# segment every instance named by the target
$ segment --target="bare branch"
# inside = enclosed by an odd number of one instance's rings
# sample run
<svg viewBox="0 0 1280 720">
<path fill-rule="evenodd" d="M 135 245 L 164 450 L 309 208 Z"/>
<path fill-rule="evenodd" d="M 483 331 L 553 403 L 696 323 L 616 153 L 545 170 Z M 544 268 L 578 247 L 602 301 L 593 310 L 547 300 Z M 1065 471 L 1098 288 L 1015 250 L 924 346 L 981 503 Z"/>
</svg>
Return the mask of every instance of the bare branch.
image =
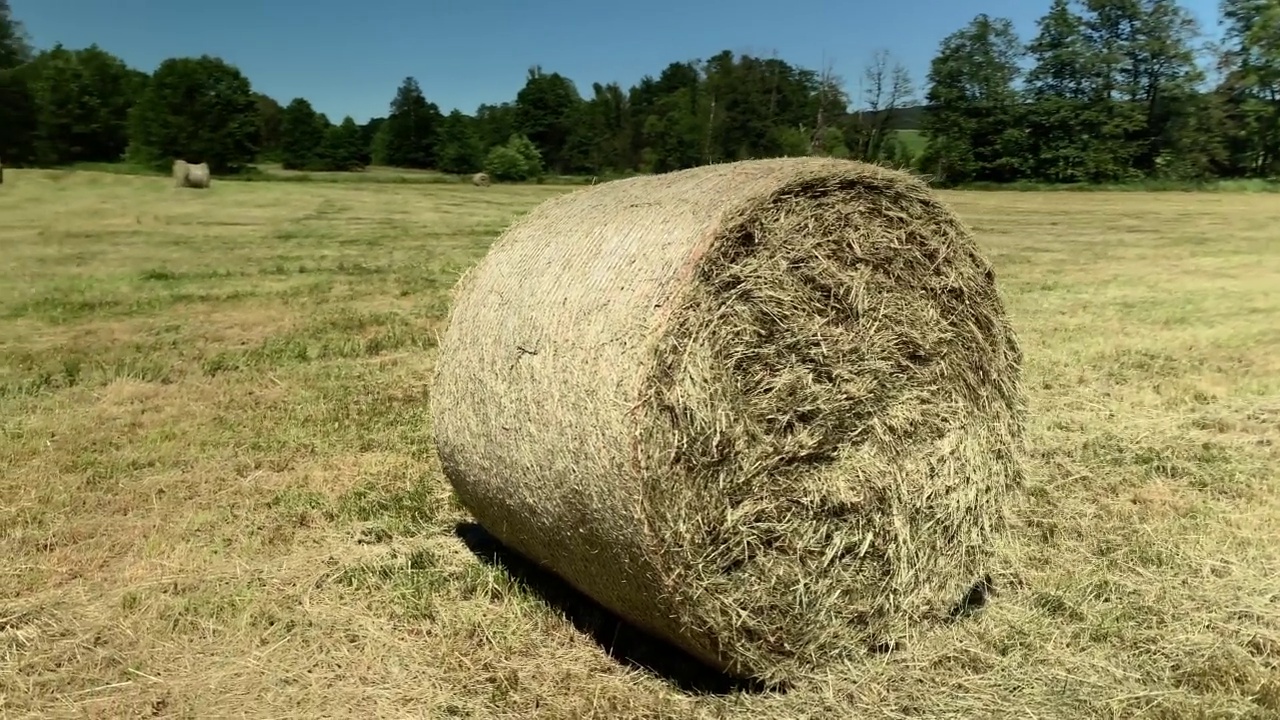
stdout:
<svg viewBox="0 0 1280 720">
<path fill-rule="evenodd" d="M 886 109 L 892 110 L 912 104 L 915 89 L 914 84 L 906 67 L 900 63 L 896 63 L 893 68 L 889 93 L 889 98 Z"/>
<path fill-rule="evenodd" d="M 869 110 L 873 112 L 880 110 L 884 96 L 889 66 L 889 52 L 883 49 L 876 50 L 864 73 L 866 84 L 864 100 L 866 101 Z"/>
</svg>

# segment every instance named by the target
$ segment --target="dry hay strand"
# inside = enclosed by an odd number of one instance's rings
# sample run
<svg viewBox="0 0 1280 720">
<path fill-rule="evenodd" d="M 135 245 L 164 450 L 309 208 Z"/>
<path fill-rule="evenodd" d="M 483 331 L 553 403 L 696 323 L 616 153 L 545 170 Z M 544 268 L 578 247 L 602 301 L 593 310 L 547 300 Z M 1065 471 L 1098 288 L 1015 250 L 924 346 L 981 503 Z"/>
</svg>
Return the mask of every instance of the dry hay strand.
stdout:
<svg viewBox="0 0 1280 720">
<path fill-rule="evenodd" d="M 172 174 L 176 186 L 181 187 L 201 189 L 207 189 L 211 183 L 210 171 L 207 163 L 191 164 L 182 160 L 178 160 L 173 163 Z"/>
<path fill-rule="evenodd" d="M 993 551 L 1025 481 L 1020 456 L 1025 410 L 1020 345 L 1006 317 L 993 272 L 961 220 L 911 175 L 851 161 L 805 158 L 746 161 L 610 182 L 550 199 L 513 224 L 459 283 L 442 342 L 431 399 L 435 440 L 444 471 L 464 505 L 497 539 L 551 570 L 614 612 L 730 674 L 786 683 L 855 656 L 944 616 L 993 565 Z"/>
<path fill-rule="evenodd" d="M 473 175 L 471 179 L 472 184 L 478 187 L 488 187 L 491 183 L 490 177 L 485 173 L 481 172 Z"/>
</svg>

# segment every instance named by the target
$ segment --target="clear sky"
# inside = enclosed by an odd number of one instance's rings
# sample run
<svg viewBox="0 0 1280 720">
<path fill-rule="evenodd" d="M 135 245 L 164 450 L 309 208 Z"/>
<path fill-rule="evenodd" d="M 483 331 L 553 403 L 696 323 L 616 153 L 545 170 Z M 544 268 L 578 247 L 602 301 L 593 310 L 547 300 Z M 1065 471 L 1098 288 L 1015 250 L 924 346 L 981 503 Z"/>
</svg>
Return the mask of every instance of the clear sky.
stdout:
<svg viewBox="0 0 1280 720">
<path fill-rule="evenodd" d="M 350 113 L 359 122 L 384 113 L 404 76 L 415 75 L 428 98 L 447 112 L 455 107 L 472 113 L 480 103 L 513 100 L 532 64 L 569 76 L 585 95 L 593 82 L 617 81 L 627 88 L 645 74 L 657 75 L 668 62 L 707 57 L 723 49 L 766 55 L 776 50 L 781 59 L 817 70 L 828 59 L 854 94 L 868 56 L 879 47 L 890 50 L 921 83 L 940 40 L 981 12 L 1011 18 L 1025 41 L 1051 0 L 649 0 L 614 4 L 606 0 L 479 0 L 10 0 L 14 17 L 24 23 L 38 49 L 60 42 L 73 49 L 95 43 L 148 73 L 167 57 L 208 53 L 239 66 L 256 89 L 284 103 L 300 95 L 335 121 Z M 1215 31 L 1217 0 L 1183 0 L 1209 31 Z"/>
</svg>

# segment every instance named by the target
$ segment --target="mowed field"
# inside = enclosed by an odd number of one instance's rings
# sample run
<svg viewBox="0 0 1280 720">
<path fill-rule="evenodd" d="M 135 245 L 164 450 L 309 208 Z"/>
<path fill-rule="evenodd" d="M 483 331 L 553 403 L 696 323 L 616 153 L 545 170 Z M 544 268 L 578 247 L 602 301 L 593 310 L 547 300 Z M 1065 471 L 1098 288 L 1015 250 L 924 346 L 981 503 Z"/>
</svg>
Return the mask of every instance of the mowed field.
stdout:
<svg viewBox="0 0 1280 720">
<path fill-rule="evenodd" d="M 218 182 L 207 192 L 173 189 L 167 180 L 80 172 L 9 171 L 0 191 L 0 717 L 491 718 L 1280 718 L 1280 236 L 1280 204 L 1273 195 L 1161 193 L 943 193 L 974 229 L 993 262 L 1026 353 L 1031 487 L 1019 535 L 1001 548 L 994 597 L 980 612 L 837 675 L 774 694 L 723 682 L 638 635 L 552 579 L 494 550 L 453 499 L 434 456 L 426 397 L 451 285 L 515 216 L 568 187 Z"/>
</svg>

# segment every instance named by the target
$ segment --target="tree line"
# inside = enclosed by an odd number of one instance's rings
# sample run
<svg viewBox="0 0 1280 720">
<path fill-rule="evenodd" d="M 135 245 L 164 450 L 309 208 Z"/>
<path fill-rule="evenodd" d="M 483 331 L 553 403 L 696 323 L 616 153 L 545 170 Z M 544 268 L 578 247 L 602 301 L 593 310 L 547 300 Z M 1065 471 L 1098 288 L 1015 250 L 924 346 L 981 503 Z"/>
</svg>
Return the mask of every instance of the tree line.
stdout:
<svg viewBox="0 0 1280 720">
<path fill-rule="evenodd" d="M 1149 178 L 1196 180 L 1218 177 L 1273 177 L 1280 172 L 1280 0 L 1220 0 L 1221 42 L 1202 44 L 1203 29 L 1177 0 L 1054 0 L 1029 43 L 1022 43 L 1008 20 L 981 15 L 945 39 L 929 70 L 924 131 L 931 139 L 919 166 L 925 171 L 956 182 L 979 181 L 1121 182 Z"/>
<path fill-rule="evenodd" d="M 1028 40 L 1019 38 L 1010 20 L 981 14 L 942 41 L 921 87 L 887 51 L 876 51 L 861 71 L 856 96 L 831 66 L 813 70 L 780 59 L 722 52 L 704 60 L 675 62 L 626 89 L 617 83 L 596 83 L 584 94 L 565 76 L 533 66 L 512 101 L 482 105 L 473 113 L 441 110 L 412 76 L 403 79 L 384 116 L 359 124 L 348 116 L 336 122 L 299 97 L 282 104 L 256 90 L 237 67 L 213 56 L 170 58 L 146 74 L 99 47 L 33 49 L 5 0 L 0 0 L 0 156 L 6 164 L 46 166 L 124 160 L 163 168 L 176 158 L 208 162 L 215 173 L 233 173 L 265 161 L 300 170 L 356 170 L 371 164 L 459 173 L 486 171 L 498 179 L 525 180 L 547 173 L 603 175 L 671 170 L 745 158 L 808 155 L 846 157 L 917 169 L 944 183 L 1029 181 L 1106 183 L 1145 179 L 1201 180 L 1222 177 L 1270 177 L 1280 173 L 1280 0 L 1220 0 L 1221 42 L 1203 43 L 1204 31 L 1179 0 L 1055 0 Z M 912 143 L 914 129 L 917 120 L 924 143 Z"/>
</svg>

